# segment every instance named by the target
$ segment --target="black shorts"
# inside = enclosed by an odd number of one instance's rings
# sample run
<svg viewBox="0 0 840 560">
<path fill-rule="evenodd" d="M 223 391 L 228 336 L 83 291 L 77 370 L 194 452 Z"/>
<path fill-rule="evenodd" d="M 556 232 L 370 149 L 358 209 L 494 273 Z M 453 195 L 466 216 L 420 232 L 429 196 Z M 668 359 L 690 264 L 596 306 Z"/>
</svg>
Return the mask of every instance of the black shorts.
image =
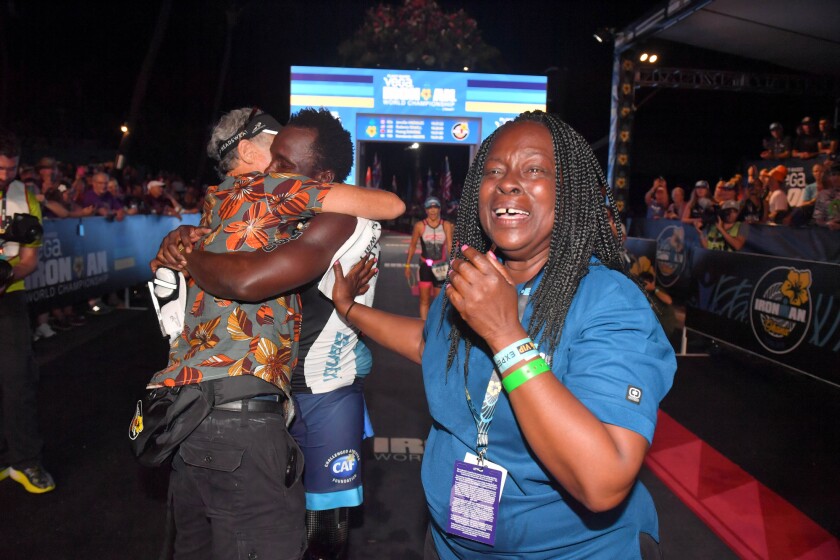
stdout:
<svg viewBox="0 0 840 560">
<path fill-rule="evenodd" d="M 419 281 L 422 282 L 432 283 L 435 288 L 441 288 L 445 282 L 436 279 L 432 271 L 430 266 L 426 264 L 425 259 L 421 257 L 419 264 Z"/>
</svg>

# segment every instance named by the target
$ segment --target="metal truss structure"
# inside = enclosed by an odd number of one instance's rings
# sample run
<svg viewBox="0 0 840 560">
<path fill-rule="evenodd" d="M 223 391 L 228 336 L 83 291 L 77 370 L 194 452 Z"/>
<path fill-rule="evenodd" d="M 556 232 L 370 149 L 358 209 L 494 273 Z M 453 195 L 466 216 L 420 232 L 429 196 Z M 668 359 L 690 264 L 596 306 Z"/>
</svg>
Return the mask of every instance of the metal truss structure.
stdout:
<svg viewBox="0 0 840 560">
<path fill-rule="evenodd" d="M 745 72 L 678 68 L 644 67 L 636 67 L 635 87 L 694 89 L 701 90 L 797 95 L 813 95 L 818 96 L 837 95 L 840 90 L 840 82 L 833 77 L 772 74 L 758 74 Z"/>
</svg>

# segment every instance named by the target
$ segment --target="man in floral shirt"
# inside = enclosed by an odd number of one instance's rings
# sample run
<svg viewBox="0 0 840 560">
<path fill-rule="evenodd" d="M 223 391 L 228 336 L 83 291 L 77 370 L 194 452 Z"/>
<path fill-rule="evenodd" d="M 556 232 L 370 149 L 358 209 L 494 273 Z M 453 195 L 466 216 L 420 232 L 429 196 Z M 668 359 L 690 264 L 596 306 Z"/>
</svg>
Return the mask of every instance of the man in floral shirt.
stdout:
<svg viewBox="0 0 840 560">
<path fill-rule="evenodd" d="M 170 485 L 176 529 L 175 551 L 178 558 L 235 558 L 242 551 L 260 558 L 299 558 L 305 549 L 304 496 L 300 478 L 303 462 L 297 445 L 285 429 L 293 414 L 289 398 L 290 373 L 297 360 L 297 343 L 300 331 L 300 306 L 298 294 L 282 294 L 257 302 L 228 301 L 210 295 L 190 280 L 183 333 L 171 343 L 169 366 L 153 376 L 148 388 L 188 386 L 214 381 L 216 394 L 241 394 L 243 385 L 247 387 L 245 399 L 214 406 L 207 418 L 183 441 L 173 461 Z M 219 162 L 219 170 L 228 176 L 222 184 L 207 191 L 201 225 L 211 230 L 193 250 L 216 252 L 268 251 L 300 235 L 304 227 L 302 221 L 324 211 L 337 211 L 382 219 L 396 217 L 404 210 L 401 201 L 389 193 L 339 185 L 329 185 L 294 175 L 252 173 L 252 169 L 265 169 L 271 160 L 265 148 L 280 127 L 270 116 L 241 109 L 226 114 L 214 131 L 207 152 Z M 330 255 L 339 247 L 323 247 Z"/>
</svg>

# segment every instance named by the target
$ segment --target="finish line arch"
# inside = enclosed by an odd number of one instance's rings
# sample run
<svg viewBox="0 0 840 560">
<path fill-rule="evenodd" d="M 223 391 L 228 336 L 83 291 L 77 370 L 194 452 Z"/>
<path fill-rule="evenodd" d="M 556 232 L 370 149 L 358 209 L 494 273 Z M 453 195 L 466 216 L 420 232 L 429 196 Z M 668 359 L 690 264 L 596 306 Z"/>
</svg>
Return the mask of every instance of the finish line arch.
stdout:
<svg viewBox="0 0 840 560">
<path fill-rule="evenodd" d="M 292 113 L 306 107 L 325 107 L 338 117 L 351 135 L 355 151 L 355 159 L 349 181 L 362 185 L 366 184 L 368 163 L 364 159 L 372 157 L 363 143 L 372 142 L 435 144 L 469 146 L 470 161 L 481 142 L 500 126 L 525 110 L 546 110 L 547 76 L 379 69 L 291 66 L 290 107 Z M 371 186 L 390 188 L 390 181 L 380 176 L 377 184 L 376 170 L 372 168 Z M 408 192 L 414 193 L 412 184 Z"/>
</svg>

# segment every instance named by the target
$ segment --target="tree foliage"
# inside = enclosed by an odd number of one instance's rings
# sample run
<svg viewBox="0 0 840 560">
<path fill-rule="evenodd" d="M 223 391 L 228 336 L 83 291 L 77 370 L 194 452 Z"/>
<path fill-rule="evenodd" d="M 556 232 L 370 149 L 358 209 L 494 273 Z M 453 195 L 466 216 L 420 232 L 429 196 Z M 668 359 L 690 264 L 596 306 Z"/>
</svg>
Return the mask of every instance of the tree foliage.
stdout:
<svg viewBox="0 0 840 560">
<path fill-rule="evenodd" d="M 434 0 L 405 0 L 401 6 L 394 6 L 381 3 L 367 11 L 364 22 L 351 39 L 344 42 L 339 46 L 339 56 L 343 65 L 358 67 L 380 67 L 402 69 L 447 70 L 460 70 L 468 66 L 470 70 L 499 71 L 503 69 L 503 64 L 498 50 L 484 42 L 475 20 L 462 9 L 446 14 Z"/>
</svg>

